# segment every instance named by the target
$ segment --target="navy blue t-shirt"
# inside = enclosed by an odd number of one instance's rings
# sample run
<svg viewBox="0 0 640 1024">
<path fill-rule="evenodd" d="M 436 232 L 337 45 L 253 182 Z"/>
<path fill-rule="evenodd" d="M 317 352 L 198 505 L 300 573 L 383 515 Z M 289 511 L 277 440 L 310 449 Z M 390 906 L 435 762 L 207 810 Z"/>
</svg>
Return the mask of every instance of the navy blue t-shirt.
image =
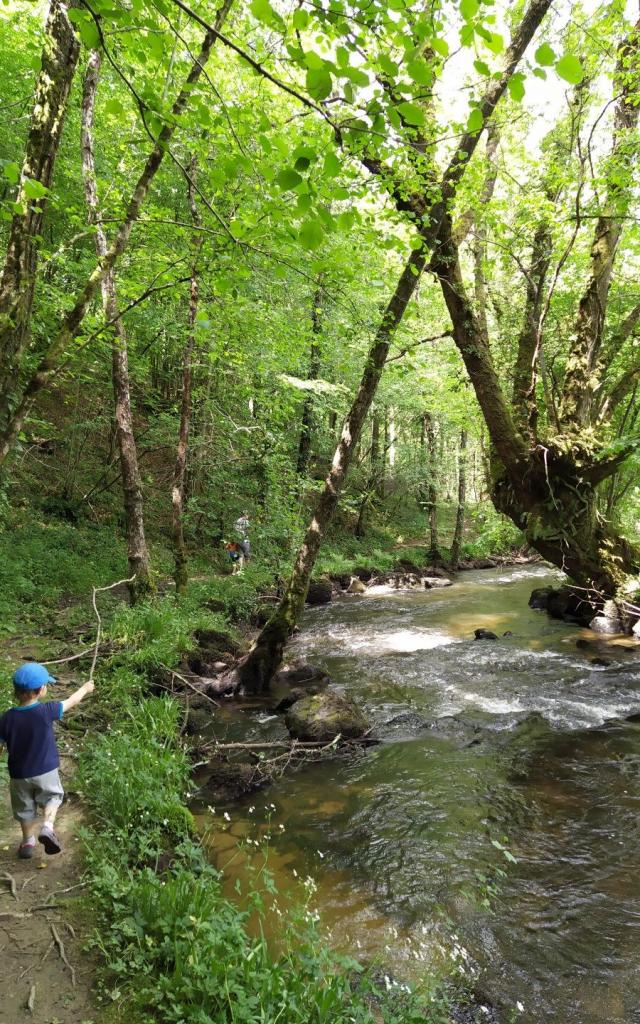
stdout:
<svg viewBox="0 0 640 1024">
<path fill-rule="evenodd" d="M 16 779 L 30 778 L 44 774 L 59 767 L 59 756 L 53 730 L 53 722 L 62 718 L 63 706 L 60 701 L 55 701 L 14 707 L 0 717 L 0 742 L 8 747 L 8 765 L 10 777 Z"/>
</svg>

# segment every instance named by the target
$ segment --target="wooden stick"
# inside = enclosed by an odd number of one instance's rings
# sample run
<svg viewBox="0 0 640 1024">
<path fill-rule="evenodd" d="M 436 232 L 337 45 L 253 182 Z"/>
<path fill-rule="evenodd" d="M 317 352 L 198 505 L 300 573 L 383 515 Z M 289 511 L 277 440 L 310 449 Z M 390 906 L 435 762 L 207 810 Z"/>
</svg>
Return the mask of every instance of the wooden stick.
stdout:
<svg viewBox="0 0 640 1024">
<path fill-rule="evenodd" d="M 32 983 L 30 990 L 27 1002 L 27 1009 L 33 1016 L 34 1010 L 36 994 L 36 985 Z"/>
<path fill-rule="evenodd" d="M 76 987 L 76 980 L 75 969 L 69 961 L 66 954 L 64 945 L 54 924 L 51 922 L 50 927 L 52 935 L 58 949 L 60 957 L 63 962 L 68 968 L 71 975 L 72 987 Z M 128 581 L 120 581 L 124 583 Z"/>
<path fill-rule="evenodd" d="M 211 744 L 205 745 L 199 749 L 206 749 L 210 746 L 220 750 L 241 749 L 283 749 L 287 750 L 323 748 L 328 750 L 341 744 L 378 743 L 375 739 L 364 735 L 360 738 L 344 739 L 339 735 L 329 742 L 323 741 L 300 741 L 296 740 L 286 741 L 256 742 L 243 742 L 221 743 L 215 741 Z"/>
<path fill-rule="evenodd" d="M 101 638 L 102 626 L 102 621 L 96 603 L 96 597 L 97 593 L 113 589 L 125 583 L 131 583 L 136 578 L 134 573 L 132 577 L 120 580 L 110 585 L 100 588 L 92 587 L 92 603 L 98 624 L 93 656 L 89 676 L 89 681 L 93 681 L 94 674 L 97 661 Z"/>
<path fill-rule="evenodd" d="M 67 663 L 79 659 L 83 657 L 93 650 L 93 647 L 88 647 L 82 651 L 71 656 L 53 660 L 39 662 L 46 666 Z"/>
</svg>

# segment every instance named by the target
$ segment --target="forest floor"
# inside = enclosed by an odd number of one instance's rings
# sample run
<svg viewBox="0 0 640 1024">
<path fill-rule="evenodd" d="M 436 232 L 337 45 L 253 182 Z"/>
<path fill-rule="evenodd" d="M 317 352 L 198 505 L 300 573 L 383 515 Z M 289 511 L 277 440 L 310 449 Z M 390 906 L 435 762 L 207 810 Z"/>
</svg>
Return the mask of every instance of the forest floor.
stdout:
<svg viewBox="0 0 640 1024">
<path fill-rule="evenodd" d="M 35 1024 L 93 1024 L 97 1019 L 94 996 L 94 962 L 84 949 L 91 927 L 86 915 L 79 910 L 78 901 L 83 890 L 77 830 L 81 822 L 79 804 L 65 805 L 60 814 L 58 832 L 64 851 L 58 856 L 47 856 L 39 843 L 32 860 L 19 860 L 16 855 L 19 829 L 11 817 L 6 789 L 0 812 L 0 949 L 2 954 L 4 983 L 0 1011 L 0 1023 L 15 1024 L 23 1021 Z"/>
</svg>

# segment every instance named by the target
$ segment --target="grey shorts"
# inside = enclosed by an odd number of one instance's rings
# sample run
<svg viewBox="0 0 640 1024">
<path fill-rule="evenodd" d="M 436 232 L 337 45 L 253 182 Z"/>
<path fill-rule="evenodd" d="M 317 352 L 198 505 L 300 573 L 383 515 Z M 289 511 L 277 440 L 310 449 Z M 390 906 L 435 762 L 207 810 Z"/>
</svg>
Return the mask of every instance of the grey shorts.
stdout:
<svg viewBox="0 0 640 1024">
<path fill-rule="evenodd" d="M 22 779 L 10 779 L 10 793 L 13 815 L 16 820 L 26 822 L 35 820 L 38 808 L 50 804 L 60 805 L 64 798 L 64 792 L 61 782 L 58 768 L 51 771 L 35 777 Z"/>
</svg>

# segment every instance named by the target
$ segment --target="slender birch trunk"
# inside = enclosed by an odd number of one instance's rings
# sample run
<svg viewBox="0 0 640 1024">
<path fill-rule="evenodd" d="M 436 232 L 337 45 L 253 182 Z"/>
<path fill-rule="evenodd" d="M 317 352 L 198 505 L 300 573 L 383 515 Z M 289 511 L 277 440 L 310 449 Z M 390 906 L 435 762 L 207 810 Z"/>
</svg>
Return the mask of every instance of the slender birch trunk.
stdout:
<svg viewBox="0 0 640 1024">
<path fill-rule="evenodd" d="M 40 392 L 45 388 L 56 371 L 61 357 L 69 344 L 78 333 L 87 312 L 105 277 L 113 269 L 126 248 L 133 228 L 166 152 L 195 87 L 203 72 L 217 37 L 217 30 L 221 27 L 234 1 L 225 0 L 216 17 L 215 27 L 207 31 L 184 84 L 172 108 L 171 117 L 164 124 L 129 200 L 124 218 L 104 258 L 99 261 L 77 295 L 73 305 L 63 318 L 60 328 L 22 392 L 21 397 L 0 437 L 0 466 L 4 463 L 15 443 L 16 439 Z M 0 406 L 4 396 L 0 392 Z"/>
<path fill-rule="evenodd" d="M 312 330 L 309 364 L 308 381 L 318 380 L 320 368 L 322 324 L 321 320 L 324 295 L 322 284 L 322 276 L 320 276 L 314 296 L 311 316 Z M 304 398 L 296 471 L 298 476 L 303 477 L 306 473 L 309 465 L 314 424 L 314 397 L 313 392 L 309 391 Z"/>
<path fill-rule="evenodd" d="M 38 258 L 38 239 L 41 235 L 51 185 L 67 110 L 70 91 L 79 55 L 79 45 L 67 15 L 68 5 L 60 0 L 52 0 L 46 21 L 41 67 L 36 83 L 33 107 L 16 200 L 19 206 L 11 221 L 6 256 L 0 280 L 0 423 L 6 422 L 23 355 L 29 345 L 31 314 L 34 298 Z M 43 194 L 33 197 L 34 188 Z"/>
<path fill-rule="evenodd" d="M 192 367 L 199 296 L 198 262 L 203 240 L 202 235 L 198 230 L 201 225 L 201 219 L 195 196 L 195 184 L 197 173 L 197 159 L 194 154 L 190 162 L 188 174 L 188 197 L 194 231 L 192 244 L 193 254 L 190 284 L 188 318 L 188 332 L 184 355 L 182 379 L 182 391 L 180 425 L 172 492 L 172 528 L 174 548 L 174 575 L 177 596 L 186 594 L 188 579 L 187 556 L 183 525 L 185 481 L 187 463 L 192 401 Z"/>
<path fill-rule="evenodd" d="M 451 569 L 457 569 L 459 562 L 463 536 L 466 501 L 466 461 L 467 431 L 463 429 L 460 434 L 458 462 L 458 501 L 455 526 L 451 549 Z"/>
<path fill-rule="evenodd" d="M 112 353 L 112 377 L 114 400 L 115 429 L 120 461 L 130 575 L 135 577 L 129 585 L 130 600 L 133 604 L 151 590 L 150 558 L 144 530 L 143 497 L 131 407 L 127 336 L 119 311 L 115 275 L 112 267 L 101 282 L 102 303 L 106 321 L 111 324 L 113 332 Z M 95 165 L 93 135 L 95 102 L 102 58 L 97 50 L 90 54 L 84 80 L 82 106 L 81 143 L 83 175 L 89 223 L 95 226 L 95 247 L 98 258 L 103 260 L 108 250 L 107 238 L 101 222 Z"/>
<path fill-rule="evenodd" d="M 438 468 L 438 459 L 436 441 L 435 423 L 432 415 L 426 411 L 423 418 L 424 428 L 427 442 L 428 462 L 427 510 L 429 529 L 429 543 L 428 562 L 434 563 L 440 560 L 438 525 L 437 492 Z"/>
</svg>

